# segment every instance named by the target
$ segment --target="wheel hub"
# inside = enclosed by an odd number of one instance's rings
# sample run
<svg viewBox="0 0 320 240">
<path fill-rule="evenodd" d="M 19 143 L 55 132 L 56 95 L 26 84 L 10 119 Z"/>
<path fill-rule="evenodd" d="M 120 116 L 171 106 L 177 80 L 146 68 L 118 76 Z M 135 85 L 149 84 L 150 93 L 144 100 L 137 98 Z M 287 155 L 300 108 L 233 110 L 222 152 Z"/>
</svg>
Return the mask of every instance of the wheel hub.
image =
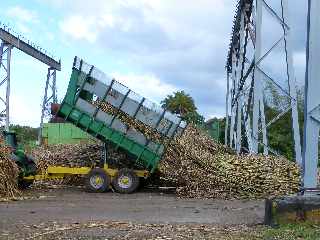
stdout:
<svg viewBox="0 0 320 240">
<path fill-rule="evenodd" d="M 90 178 L 90 183 L 94 188 L 98 189 L 102 187 L 104 182 L 104 180 L 101 176 L 97 175 L 95 175 Z"/>
<path fill-rule="evenodd" d="M 118 180 L 118 183 L 121 188 L 128 188 L 130 187 L 132 183 L 132 179 L 130 177 L 126 176 L 120 176 Z"/>
</svg>

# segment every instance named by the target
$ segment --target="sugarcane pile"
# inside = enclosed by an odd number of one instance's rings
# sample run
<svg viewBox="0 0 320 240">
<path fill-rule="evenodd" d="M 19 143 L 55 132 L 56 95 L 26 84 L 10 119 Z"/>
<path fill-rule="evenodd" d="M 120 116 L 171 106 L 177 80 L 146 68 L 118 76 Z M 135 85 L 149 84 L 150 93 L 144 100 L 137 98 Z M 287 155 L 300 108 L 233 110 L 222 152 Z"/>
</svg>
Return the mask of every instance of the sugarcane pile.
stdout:
<svg viewBox="0 0 320 240">
<path fill-rule="evenodd" d="M 245 198 L 261 198 L 292 193 L 298 191 L 300 180 L 300 176 L 299 167 L 295 164 L 282 157 L 255 155 L 235 155 L 233 151 L 214 141 L 203 132 L 189 125 L 182 136 L 174 140 L 167 146 L 167 150 L 160 164 L 160 168 L 165 178 L 173 180 L 176 182 L 178 196 L 182 197 L 201 198 L 224 198 L 229 199 L 234 198 L 238 199 Z"/>
<path fill-rule="evenodd" d="M 147 139 L 165 144 L 166 150 L 159 167 L 163 177 L 171 182 L 175 183 L 177 195 L 181 197 L 202 198 L 260 198 L 283 195 L 293 193 L 298 191 L 300 183 L 300 170 L 298 166 L 284 158 L 275 156 L 249 155 L 236 155 L 234 151 L 216 142 L 202 131 L 189 124 L 182 136 L 177 136 L 171 141 L 169 141 L 153 128 L 143 123 L 111 105 L 111 104 L 97 100 L 92 103 L 103 111 L 116 117 L 127 126 L 127 129 L 133 128 L 145 135 Z M 33 152 L 33 156 L 38 160 L 38 170 L 45 171 L 49 165 L 55 165 L 72 167 L 93 166 L 100 161 L 101 155 L 101 146 L 96 144 L 92 145 L 61 145 L 38 148 Z M 128 167 L 127 164 L 128 159 L 125 153 L 122 155 L 115 149 L 112 154 L 115 154 L 124 167 Z M 112 156 L 109 151 L 108 157 Z"/>
<path fill-rule="evenodd" d="M 49 165 L 54 166 L 77 167 L 92 167 L 98 164 L 102 158 L 102 154 L 103 148 L 101 144 L 96 143 L 94 144 L 63 144 L 44 146 L 38 147 L 32 150 L 32 155 L 37 161 L 37 168 L 39 172 L 45 172 Z M 123 152 L 117 151 L 113 146 L 108 146 L 107 156 L 115 161 L 123 162 L 126 157 Z"/>
<path fill-rule="evenodd" d="M 101 155 L 100 147 L 95 144 L 86 144 L 82 145 L 78 144 L 61 144 L 56 145 L 43 146 L 35 148 L 32 152 L 32 156 L 37 160 L 37 168 L 39 172 L 44 172 L 49 165 L 62 166 L 71 167 L 75 167 L 92 166 L 95 162 L 99 160 Z"/>
<path fill-rule="evenodd" d="M 117 118 L 121 121 L 126 124 L 127 128 L 127 129 L 132 128 L 139 132 L 141 132 L 147 139 L 160 143 L 164 143 L 169 140 L 153 128 L 136 119 L 132 117 L 128 114 L 118 109 L 109 103 L 102 101 L 96 100 L 98 101 L 93 101 L 93 105 L 97 106 L 103 111 Z"/>
<path fill-rule="evenodd" d="M 10 155 L 10 149 L 5 145 L 4 140 L 4 139 L 0 137 L 0 197 L 3 198 L 13 198 L 19 195 L 20 195 L 17 184 L 19 172 L 18 166 L 15 163 L 11 158 Z"/>
</svg>

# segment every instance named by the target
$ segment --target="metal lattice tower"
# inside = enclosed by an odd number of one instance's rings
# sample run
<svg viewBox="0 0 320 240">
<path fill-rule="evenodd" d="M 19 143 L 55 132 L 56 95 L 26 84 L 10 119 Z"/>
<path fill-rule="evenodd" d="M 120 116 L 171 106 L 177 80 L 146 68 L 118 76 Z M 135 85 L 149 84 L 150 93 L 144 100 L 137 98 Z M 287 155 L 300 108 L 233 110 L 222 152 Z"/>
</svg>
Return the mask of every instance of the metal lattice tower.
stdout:
<svg viewBox="0 0 320 240">
<path fill-rule="evenodd" d="M 226 68 L 227 72 L 226 120 L 226 144 L 236 149 L 239 154 L 245 148 L 243 139 L 246 139 L 247 152 L 252 153 L 258 153 L 262 145 L 264 154 L 272 153 L 277 154 L 276 150 L 270 148 L 268 142 L 268 130 L 270 126 L 282 118 L 285 114 L 290 113 L 295 157 L 296 162 L 301 166 L 303 173 L 303 186 L 305 190 L 317 188 L 318 181 L 317 177 L 319 153 L 320 107 L 319 89 L 320 89 L 318 58 L 320 50 L 320 18 L 319 14 L 320 8 L 320 2 L 316 0 L 308 0 L 308 34 L 306 54 L 306 69 L 304 111 L 304 130 L 303 153 L 301 153 L 300 132 L 298 121 L 297 96 L 293 64 L 293 50 L 290 25 L 288 0 L 278 0 L 281 6 L 280 14 L 270 6 L 266 0 L 240 0 L 237 9 Z M 285 54 L 285 60 L 286 88 L 279 84 L 262 65 L 282 42 Z M 288 105 L 267 121 L 265 113 L 265 104 L 269 102 L 265 99 L 263 84 L 267 81 L 288 99 Z M 267 12 L 282 29 L 282 34 L 268 50 L 262 51 L 262 44 L 266 39 L 262 36 L 264 31 L 262 25 L 264 17 L 263 11 Z M 253 58 L 247 57 L 249 37 L 253 47 Z"/>
<path fill-rule="evenodd" d="M 23 52 L 45 64 L 48 66 L 48 72 L 47 76 L 44 96 L 41 115 L 39 135 L 39 142 L 41 145 L 41 132 L 44 119 L 49 106 L 49 102 L 57 103 L 56 86 L 56 70 L 61 71 L 61 61 L 56 59 L 53 55 L 49 54 L 46 50 L 38 46 L 34 43 L 26 39 L 21 35 L 17 33 L 7 26 L 0 22 L 0 38 L 1 42 L 0 49 L 0 90 L 5 89 L 2 91 L 0 91 L 0 113 L 1 121 L 5 121 L 4 125 L 6 130 L 9 130 L 10 120 L 10 116 L 9 112 L 10 108 L 10 76 L 11 54 L 13 47 Z"/>
<path fill-rule="evenodd" d="M 5 128 L 8 132 L 9 128 L 9 116 L 10 116 L 9 112 L 10 90 L 10 71 L 11 55 L 12 45 L 8 44 L 9 43 L 2 42 L 0 46 L 0 73 L 4 73 L 1 78 L 0 81 L 0 89 L 1 87 L 4 93 L 3 96 L 0 96 L 0 100 L 1 106 L 0 111 L 1 122 L 4 122 Z"/>
<path fill-rule="evenodd" d="M 267 155 L 271 152 L 277 154 L 276 149 L 271 149 L 268 143 L 268 129 L 273 124 L 283 117 L 286 113 L 290 112 L 292 123 L 292 131 L 294 139 L 294 151 L 296 161 L 301 165 L 301 155 L 300 132 L 298 121 L 297 100 L 297 96 L 293 66 L 292 45 L 290 30 L 290 25 L 288 4 L 288 0 L 279 0 L 281 4 L 280 14 L 269 5 L 267 0 L 240 0 L 238 4 L 233 29 L 226 67 L 227 69 L 227 92 L 226 115 L 227 119 L 226 144 L 235 149 L 239 153 L 243 151 L 251 153 L 257 153 L 262 149 L 263 154 Z M 281 46 L 285 53 L 284 57 L 285 63 L 285 87 L 277 82 L 277 81 L 263 66 L 273 52 Z M 277 114 L 270 119 L 266 119 L 265 111 L 266 97 L 266 92 L 265 88 L 266 82 L 288 99 L 288 105 L 284 108 L 278 109 Z M 282 29 L 282 34 L 273 44 L 266 49 L 262 49 L 262 44 L 265 40 L 263 33 L 264 31 L 262 23 L 267 13 L 273 20 L 273 25 Z"/>
<path fill-rule="evenodd" d="M 49 115 L 51 110 L 50 105 L 52 102 L 53 104 L 57 103 L 57 98 L 56 79 L 56 69 L 49 67 L 48 70 L 45 88 L 45 91 L 42 104 L 41 118 L 40 123 L 40 129 L 38 135 L 38 140 L 39 144 L 41 144 L 42 134 L 42 129 L 45 117 Z"/>
</svg>

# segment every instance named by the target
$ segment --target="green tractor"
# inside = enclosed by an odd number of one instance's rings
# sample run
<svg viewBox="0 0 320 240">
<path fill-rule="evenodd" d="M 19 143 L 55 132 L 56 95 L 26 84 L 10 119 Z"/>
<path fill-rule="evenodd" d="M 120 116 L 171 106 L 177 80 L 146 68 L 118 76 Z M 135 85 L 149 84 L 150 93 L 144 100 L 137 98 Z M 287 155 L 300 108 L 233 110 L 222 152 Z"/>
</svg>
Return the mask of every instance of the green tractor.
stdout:
<svg viewBox="0 0 320 240">
<path fill-rule="evenodd" d="M 22 148 L 18 146 L 17 137 L 15 132 L 11 131 L 3 131 L 3 135 L 7 145 L 11 147 L 11 157 L 13 161 L 15 161 L 18 166 L 20 170 L 19 178 L 18 180 L 18 184 L 19 188 L 24 189 L 28 187 L 32 184 L 33 180 L 26 180 L 22 178 L 32 175 L 36 175 L 37 169 L 34 159 L 30 156 L 27 155 Z"/>
</svg>

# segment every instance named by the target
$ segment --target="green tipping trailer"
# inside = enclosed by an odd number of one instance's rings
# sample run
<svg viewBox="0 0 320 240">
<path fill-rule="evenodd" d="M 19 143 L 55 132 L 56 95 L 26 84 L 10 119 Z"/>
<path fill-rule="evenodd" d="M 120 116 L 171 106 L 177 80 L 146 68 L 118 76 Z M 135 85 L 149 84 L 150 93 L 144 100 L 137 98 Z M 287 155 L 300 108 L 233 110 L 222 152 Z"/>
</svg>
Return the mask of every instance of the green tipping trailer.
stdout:
<svg viewBox="0 0 320 240">
<path fill-rule="evenodd" d="M 116 190 L 127 193 L 131 192 L 137 188 L 137 177 L 146 177 L 155 171 L 161 158 L 164 153 L 165 147 L 162 142 L 157 141 L 150 139 L 141 132 L 129 126 L 118 118 L 118 113 L 121 112 L 133 119 L 151 128 L 165 138 L 170 139 L 178 135 L 182 134 L 187 124 L 177 115 L 169 112 L 131 90 L 119 82 L 109 77 L 95 67 L 86 63 L 77 57 L 75 57 L 71 76 L 66 94 L 57 114 L 60 117 L 73 124 L 89 134 L 105 143 L 112 144 L 126 153 L 130 157 L 130 161 L 134 163 L 134 169 L 130 167 L 119 169 L 115 168 L 111 169 L 108 165 L 106 156 L 103 163 L 97 168 L 83 168 L 79 169 L 53 166 L 48 169 L 50 176 L 62 176 L 67 173 L 74 174 L 84 174 L 88 175 L 87 185 L 91 190 L 98 191 L 106 190 L 111 183 Z M 117 112 L 113 115 L 102 110 L 99 104 L 93 104 L 98 101 L 111 105 Z M 48 178 L 48 174 L 43 177 L 39 176 L 36 179 Z"/>
</svg>

